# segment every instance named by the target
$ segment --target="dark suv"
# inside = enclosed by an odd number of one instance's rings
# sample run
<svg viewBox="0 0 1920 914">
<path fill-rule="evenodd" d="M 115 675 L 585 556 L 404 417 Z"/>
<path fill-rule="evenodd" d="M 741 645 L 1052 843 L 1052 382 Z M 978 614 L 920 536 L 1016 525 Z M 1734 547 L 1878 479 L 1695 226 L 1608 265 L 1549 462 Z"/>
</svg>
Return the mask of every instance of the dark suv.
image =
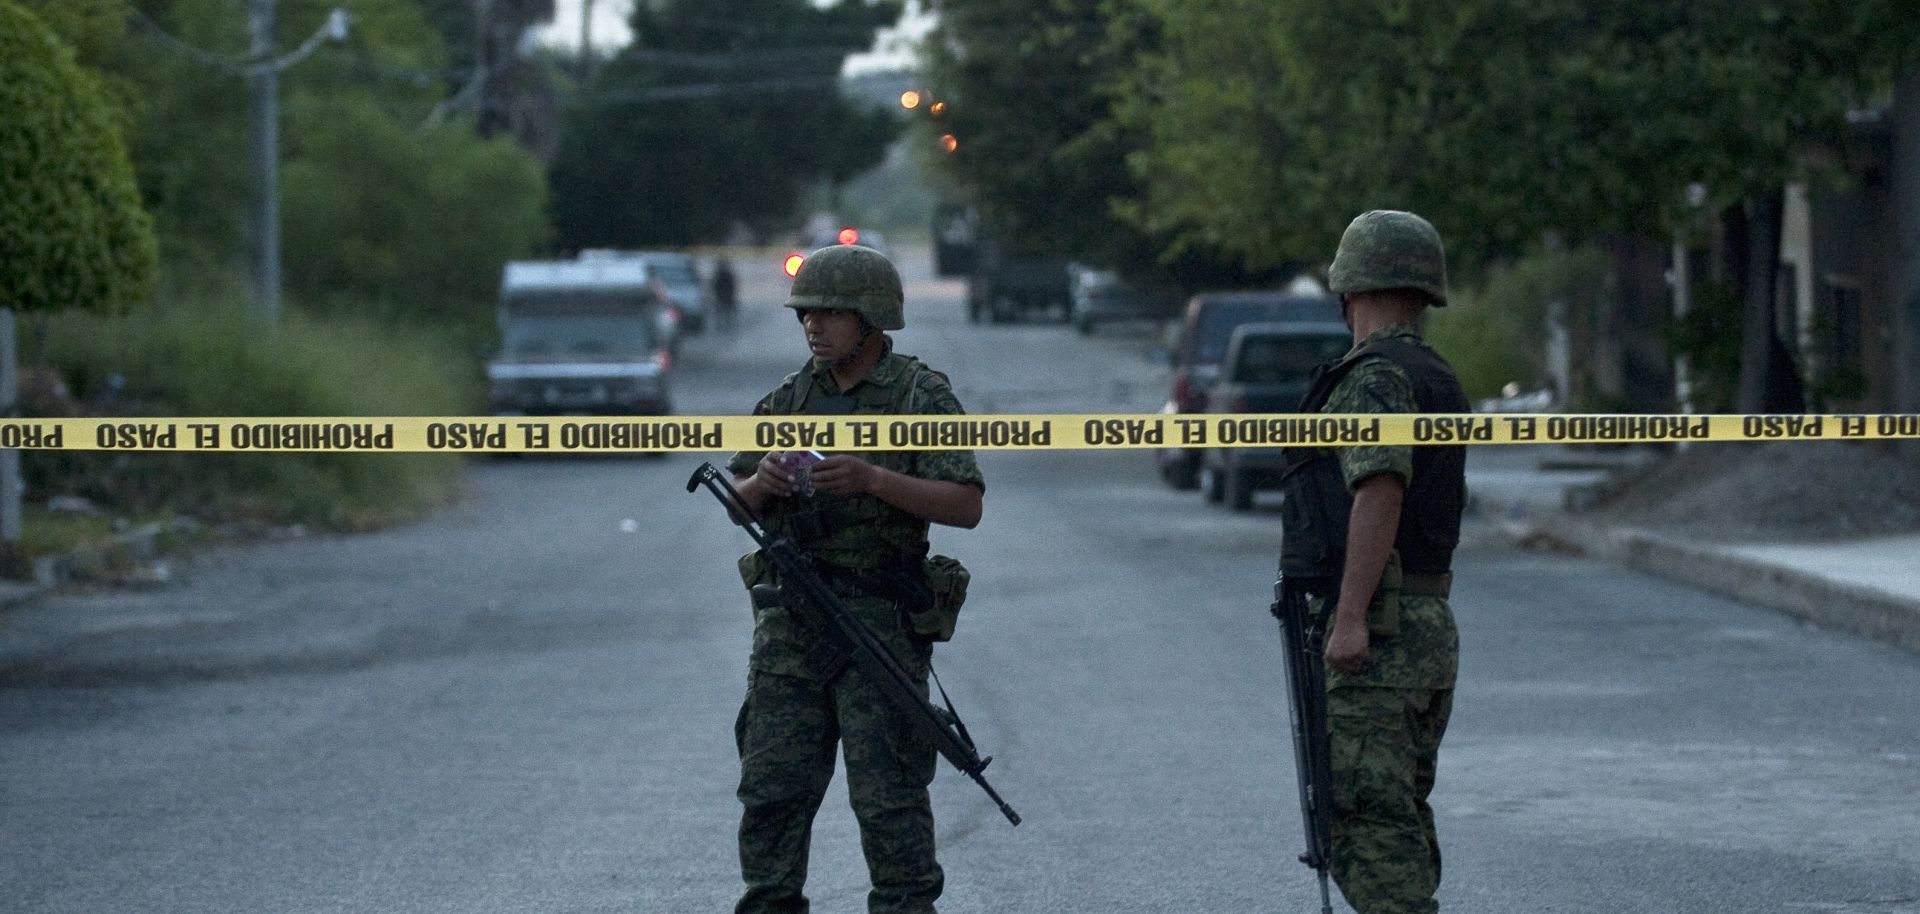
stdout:
<svg viewBox="0 0 1920 914">
<path fill-rule="evenodd" d="M 1217 378 L 1207 394 L 1207 412 L 1217 414 L 1293 413 L 1307 392 L 1315 369 L 1344 355 L 1353 345 L 1352 333 L 1343 322 L 1296 323 L 1260 322 L 1243 324 L 1234 330 Z M 1286 467 L 1281 447 L 1215 447 L 1204 451 L 1200 480 L 1207 501 L 1224 502 L 1236 512 L 1251 509 L 1255 491 L 1277 487 Z"/>
<path fill-rule="evenodd" d="M 1201 293 L 1188 302 L 1185 317 L 1172 353 L 1173 381 L 1169 400 L 1163 413 L 1198 413 L 1207 410 L 1207 395 L 1217 378 L 1220 364 L 1236 327 L 1252 322 L 1344 323 L 1338 299 L 1310 279 L 1302 278 L 1280 290 Z M 1197 449 L 1169 448 L 1155 452 L 1162 479 L 1177 489 L 1197 488 L 1201 454 Z"/>
<path fill-rule="evenodd" d="M 1070 313 L 1070 298 L 1068 264 L 1063 258 L 1042 254 L 1011 253 L 992 245 L 982 245 L 968 287 L 968 317 L 973 323 L 983 320 L 999 323 L 1031 318 L 1037 315 L 1056 315 L 1058 320 L 1066 320 Z"/>
</svg>

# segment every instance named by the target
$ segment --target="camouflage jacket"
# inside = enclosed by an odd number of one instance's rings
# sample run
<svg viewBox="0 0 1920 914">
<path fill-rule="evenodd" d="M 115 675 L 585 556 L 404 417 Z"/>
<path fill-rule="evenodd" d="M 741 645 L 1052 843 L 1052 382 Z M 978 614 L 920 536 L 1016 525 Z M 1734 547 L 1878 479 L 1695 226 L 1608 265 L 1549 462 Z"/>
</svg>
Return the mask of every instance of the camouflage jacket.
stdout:
<svg viewBox="0 0 1920 914">
<path fill-rule="evenodd" d="M 1429 596 L 1397 595 L 1399 606 L 1398 633 L 1371 636 L 1369 665 L 1355 674 L 1328 670 L 1328 687 L 1371 686 L 1403 688 L 1452 688 L 1457 671 L 1458 635 L 1447 599 Z M 1411 381 L 1404 370 L 1385 358 L 1369 358 L 1355 365 L 1333 390 L 1323 413 L 1418 413 Z M 1366 478 L 1383 473 L 1393 473 L 1409 484 L 1413 477 L 1412 445 L 1366 445 L 1337 449 L 1342 473 L 1350 491 Z M 1399 337 L 1424 345 L 1411 325 L 1395 324 L 1371 333 L 1360 345 L 1385 337 Z M 1316 613 L 1324 612 L 1324 604 L 1316 599 L 1311 608 Z M 1377 594 L 1374 607 L 1378 609 L 1389 595 Z"/>
<path fill-rule="evenodd" d="M 791 536 L 801 527 L 795 515 L 811 511 L 817 535 L 797 539 L 805 552 L 826 566 L 863 570 L 893 567 L 920 560 L 927 553 L 930 522 L 893 507 L 875 496 L 840 496 L 820 493 L 770 500 L 764 515 L 771 532 Z M 843 392 L 826 368 L 811 364 L 789 376 L 755 406 L 754 415 L 960 415 L 965 413 L 944 375 L 890 349 L 865 380 Z M 781 607 L 757 613 L 753 655 L 753 669 L 790 675 L 806 675 L 803 658 L 820 633 Z M 971 450 L 847 452 L 880 467 L 923 479 L 984 486 L 984 479 Z M 842 591 L 850 606 L 905 661 L 921 660 L 927 646 L 907 637 L 894 604 L 853 591 Z M 736 477 L 750 476 L 765 453 L 744 450 L 731 457 L 726 470 Z M 751 557 L 743 559 L 743 574 L 753 577 Z"/>
</svg>

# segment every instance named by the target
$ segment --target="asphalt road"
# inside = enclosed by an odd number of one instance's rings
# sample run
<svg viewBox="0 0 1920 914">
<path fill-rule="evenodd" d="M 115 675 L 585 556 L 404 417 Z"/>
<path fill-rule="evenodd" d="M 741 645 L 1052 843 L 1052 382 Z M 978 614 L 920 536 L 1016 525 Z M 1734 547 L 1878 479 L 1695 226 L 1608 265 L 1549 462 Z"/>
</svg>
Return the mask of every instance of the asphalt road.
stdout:
<svg viewBox="0 0 1920 914">
<path fill-rule="evenodd" d="M 0 614 L 0 910 L 11 912 L 693 912 L 729 910 L 737 891 L 732 723 L 744 685 L 750 618 L 732 566 L 749 541 L 684 484 L 698 457 L 507 461 L 476 464 L 464 502 L 418 525 L 366 536 L 289 538 L 202 556 L 164 589 L 62 595 Z M 1434 800 L 1447 861 L 1443 906 L 1483 912 L 1823 912 L 1865 914 L 1920 911 L 1920 658 L 1648 578 L 1567 557 L 1512 551 L 1476 521 L 1457 561 L 1463 675 Z M 1315 911 L 1311 872 L 1292 861 L 1300 846 L 1275 627 L 1265 612 L 1278 532 L 1273 504 L 1239 516 L 1159 485 L 1144 453 L 981 454 L 989 484 L 986 519 L 976 531 L 936 531 L 935 548 L 965 558 L 976 577 L 959 636 L 935 661 L 993 766 L 987 774 L 1027 821 L 1012 829 L 968 780 L 947 768 L 934 785 L 950 914 Z M 964 322 L 955 285 L 933 282 L 913 259 L 902 348 L 948 372 L 972 413 L 1157 410 L 1165 381 L 1149 331 L 1116 327 L 1087 340 L 1058 325 L 976 326 Z M 769 264 L 736 260 L 747 285 L 741 330 L 688 343 L 676 384 L 682 413 L 740 412 L 805 357 Z M 864 911 L 865 876 L 843 790 L 837 784 L 817 824 L 811 891 L 819 912 Z"/>
</svg>

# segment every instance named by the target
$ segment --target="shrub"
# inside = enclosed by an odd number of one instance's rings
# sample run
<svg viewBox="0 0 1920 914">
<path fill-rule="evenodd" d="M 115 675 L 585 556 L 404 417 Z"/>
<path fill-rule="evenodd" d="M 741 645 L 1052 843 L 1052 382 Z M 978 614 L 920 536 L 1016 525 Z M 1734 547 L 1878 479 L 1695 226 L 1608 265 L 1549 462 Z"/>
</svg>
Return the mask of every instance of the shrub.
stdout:
<svg viewBox="0 0 1920 914">
<path fill-rule="evenodd" d="M 119 317 L 58 315 L 45 326 L 46 356 L 86 413 L 121 416 L 353 416 L 470 414 L 481 398 L 477 364 L 457 346 L 425 329 L 384 325 L 364 318 L 314 318 L 291 312 L 277 329 L 246 321 L 237 304 L 203 306 Z M 216 454 L 39 452 L 26 459 L 29 490 L 37 496 L 79 494 L 127 513 L 175 511 L 214 520 L 246 519 L 315 525 L 327 529 L 364 529 L 412 517 L 451 497 L 460 471 L 459 458 L 424 454 Z"/>
<path fill-rule="evenodd" d="M 1546 347 L 1548 315 L 1556 302 L 1562 305 L 1560 318 L 1577 340 L 1583 338 L 1589 318 L 1598 306 L 1606 269 L 1605 255 L 1593 248 L 1537 250 L 1507 265 L 1491 270 L 1478 288 L 1453 290 L 1448 308 L 1431 309 L 1426 334 L 1431 344 L 1453 364 L 1468 395 L 1473 398 L 1496 396 L 1509 381 L 1530 390 L 1546 383 Z"/>
<path fill-rule="evenodd" d="M 40 20 L 9 0 L 0 0 L 0 306 L 22 311 L 48 311 L 69 308 L 122 309 L 144 300 L 150 288 L 157 253 L 150 219 L 143 209 L 119 126 L 119 115 L 94 76 L 75 63 L 74 53 Z"/>
</svg>

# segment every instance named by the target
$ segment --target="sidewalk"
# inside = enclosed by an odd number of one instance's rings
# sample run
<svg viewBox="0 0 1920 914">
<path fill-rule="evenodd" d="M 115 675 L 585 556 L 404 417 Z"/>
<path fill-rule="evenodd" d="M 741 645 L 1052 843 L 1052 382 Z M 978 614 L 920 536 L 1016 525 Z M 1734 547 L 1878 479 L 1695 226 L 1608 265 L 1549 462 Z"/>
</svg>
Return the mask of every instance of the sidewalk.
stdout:
<svg viewBox="0 0 1920 914">
<path fill-rule="evenodd" d="M 1592 487 L 1606 480 L 1613 469 L 1644 457 L 1631 452 L 1584 452 L 1558 447 L 1507 447 L 1477 448 L 1468 459 L 1469 510 L 1496 522 L 1515 543 L 1550 546 L 1640 570 L 1799 617 L 1815 624 L 1869 637 L 1920 653 L 1920 534 L 1816 542 L 1716 543 L 1666 535 L 1654 530 L 1610 526 L 1578 511 Z"/>
</svg>

